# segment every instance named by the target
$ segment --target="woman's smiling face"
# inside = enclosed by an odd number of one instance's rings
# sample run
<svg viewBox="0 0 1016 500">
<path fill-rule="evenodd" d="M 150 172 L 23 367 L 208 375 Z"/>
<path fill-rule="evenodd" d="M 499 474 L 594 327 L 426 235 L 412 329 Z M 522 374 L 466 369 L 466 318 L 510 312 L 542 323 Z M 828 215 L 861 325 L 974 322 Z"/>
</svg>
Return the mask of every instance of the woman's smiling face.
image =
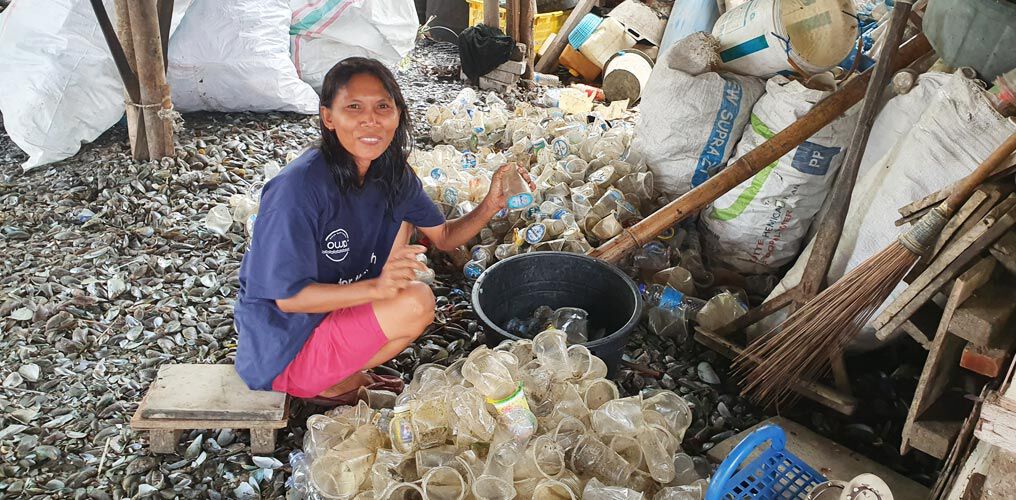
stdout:
<svg viewBox="0 0 1016 500">
<path fill-rule="evenodd" d="M 362 177 L 372 161 L 381 156 L 390 144 L 399 125 L 400 115 L 394 100 L 386 90 L 381 80 L 370 74 L 363 73 L 352 76 L 345 86 L 339 89 L 329 108 L 322 107 L 320 111 L 322 120 L 326 127 L 335 133 L 342 146 L 353 157 Z"/>
</svg>

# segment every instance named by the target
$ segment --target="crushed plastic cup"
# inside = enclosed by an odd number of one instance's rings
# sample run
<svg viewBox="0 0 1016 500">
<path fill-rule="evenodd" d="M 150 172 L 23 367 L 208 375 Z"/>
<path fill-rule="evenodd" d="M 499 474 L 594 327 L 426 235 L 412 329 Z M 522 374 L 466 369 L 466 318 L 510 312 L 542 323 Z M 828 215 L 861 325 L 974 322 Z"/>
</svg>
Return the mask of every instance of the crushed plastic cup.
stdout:
<svg viewBox="0 0 1016 500">
<path fill-rule="evenodd" d="M 366 480 L 374 459 L 374 453 L 364 448 L 354 448 L 343 450 L 332 450 L 318 457 L 310 465 L 310 477 L 311 483 L 321 495 L 327 498 L 352 498 L 359 490 L 362 483 Z"/>
<path fill-rule="evenodd" d="M 550 479 L 545 479 L 538 483 L 533 493 L 532 500 L 576 500 L 577 497 L 570 487 L 561 481 Z"/>
<path fill-rule="evenodd" d="M 514 485 L 518 499 L 531 499 L 536 487 L 543 478 L 541 477 L 530 477 L 532 478 L 520 479 L 515 480 Z"/>
<path fill-rule="evenodd" d="M 623 435 L 617 435 L 611 437 L 608 443 L 609 447 L 623 458 L 634 468 L 639 468 L 643 463 L 643 452 L 640 442 L 635 437 Z"/>
<path fill-rule="evenodd" d="M 597 378 L 583 382 L 581 389 L 583 396 L 583 400 L 588 408 L 591 412 L 600 409 L 606 402 L 619 398 L 619 390 L 614 382 L 603 378 Z"/>
<path fill-rule="evenodd" d="M 392 485 L 398 482 L 397 477 L 397 471 L 404 458 L 404 454 L 390 450 L 382 449 L 377 451 L 374 462 L 370 471 L 370 483 L 374 492 L 383 492 Z"/>
<path fill-rule="evenodd" d="M 642 451 L 642 455 L 653 479 L 665 485 L 675 479 L 676 474 L 672 454 L 668 452 L 667 448 L 664 443 L 670 438 L 662 428 L 651 426 L 641 426 L 637 433 L 637 438 Z"/>
<path fill-rule="evenodd" d="M 421 449 L 429 448 L 444 444 L 452 434 L 452 427 L 450 419 L 451 413 L 446 400 L 447 391 L 429 391 L 412 403 L 412 425 L 417 447 Z"/>
<path fill-rule="evenodd" d="M 464 499 L 467 493 L 467 485 L 462 475 L 454 468 L 446 466 L 440 466 L 429 470 L 422 478 L 421 487 L 427 500 L 460 500 Z"/>
<path fill-rule="evenodd" d="M 564 450 L 554 440 L 551 436 L 544 434 L 530 441 L 529 445 L 515 464 L 514 475 L 516 481 L 531 477 L 536 477 L 548 479 L 556 479 L 566 470 Z"/>
<path fill-rule="evenodd" d="M 505 193 L 508 197 L 507 206 L 509 210 L 522 210 L 532 205 L 535 199 L 529 185 L 518 170 L 517 168 L 510 168 L 505 177 Z"/>
<path fill-rule="evenodd" d="M 578 441 L 571 453 L 570 469 L 578 474 L 597 477 L 607 485 L 625 485 L 635 468 L 593 435 L 586 435 Z"/>
<path fill-rule="evenodd" d="M 393 484 L 378 497 L 388 500 L 415 500 L 419 498 L 425 498 L 423 489 L 417 485 L 411 482 L 403 482 Z"/>
<path fill-rule="evenodd" d="M 569 363 L 567 349 L 567 334 L 560 330 L 551 328 L 544 331 L 537 335 L 533 340 L 533 351 L 536 357 L 545 368 L 553 372 L 559 380 L 565 380 L 571 377 L 571 367 Z"/>
<path fill-rule="evenodd" d="M 608 401 L 591 413 L 592 429 L 600 436 L 620 435 L 634 435 L 643 426 L 645 421 L 642 412 L 642 400 L 638 395 L 626 398 L 616 399 Z"/>
<path fill-rule="evenodd" d="M 594 357 L 590 351 L 584 346 L 580 344 L 574 344 L 569 346 L 567 350 L 568 362 L 571 369 L 571 379 L 580 382 L 588 378 L 593 367 L 592 357 Z"/>
<path fill-rule="evenodd" d="M 669 286 L 685 295 L 693 296 L 697 293 L 692 275 L 687 269 L 679 266 L 674 266 L 657 272 L 652 279 L 653 283 L 665 285 Z"/>
<path fill-rule="evenodd" d="M 520 368 L 520 376 L 524 385 L 526 394 L 539 403 L 550 403 L 546 399 L 554 382 L 554 374 L 550 370 L 544 369 L 542 365 L 539 361 L 534 359 L 528 362 Z M 533 412 L 538 414 L 542 413 L 536 408 L 532 408 Z M 548 408 L 552 409 L 553 404 L 546 404 Z M 545 405 L 540 404 L 541 408 Z"/>
<path fill-rule="evenodd" d="M 497 423 L 487 410 L 485 401 L 476 391 L 466 391 L 456 391 L 452 396 L 451 407 L 456 419 L 458 433 L 469 435 L 479 441 L 489 441 L 493 436 Z"/>
<path fill-rule="evenodd" d="M 593 226 L 591 233 L 597 238 L 602 241 L 608 240 L 621 233 L 622 227 L 613 212 L 602 219 Z"/>
<path fill-rule="evenodd" d="M 565 332 L 566 338 L 566 342 L 572 344 L 580 344 L 586 342 L 588 338 L 587 325 L 588 327 L 588 313 L 584 310 L 580 308 L 568 307 L 563 307 L 555 310 L 550 319 L 550 324 L 552 328 Z"/>
<path fill-rule="evenodd" d="M 413 378 L 404 391 L 410 394 L 418 394 L 425 387 L 429 390 L 440 387 L 447 387 L 451 385 L 448 380 L 445 367 L 432 363 L 420 364 L 413 374 Z"/>
<path fill-rule="evenodd" d="M 587 427 L 580 419 L 572 417 L 564 417 L 555 427 L 553 433 L 553 438 L 566 452 L 570 452 L 587 433 Z"/>
<path fill-rule="evenodd" d="M 426 473 L 435 468 L 447 465 L 454 460 L 459 451 L 454 445 L 443 445 L 438 447 L 419 450 L 415 452 L 414 458 L 418 476 L 422 478 Z"/>
<path fill-rule="evenodd" d="M 701 310 L 697 313 L 696 318 L 697 323 L 704 329 L 710 331 L 716 331 L 746 314 L 748 310 L 746 303 L 740 298 L 728 291 L 723 291 L 708 300 Z"/>
<path fill-rule="evenodd" d="M 219 204 L 212 207 L 208 212 L 205 218 L 204 223 L 205 227 L 210 231 L 219 235 L 225 235 L 229 230 L 234 222 L 228 206 L 224 204 Z"/>
<path fill-rule="evenodd" d="M 673 486 L 688 485 L 703 478 L 696 471 L 692 457 L 684 453 L 676 453 L 673 457 L 675 473 L 675 479 L 669 484 Z"/>
<path fill-rule="evenodd" d="M 685 433 L 690 426 L 693 420 L 693 414 L 689 405 L 683 398 L 672 391 L 661 390 L 645 398 L 642 402 L 643 409 L 656 411 L 663 416 L 667 423 L 667 427 L 670 432 L 678 441 L 683 441 Z"/>
<path fill-rule="evenodd" d="M 229 205 L 232 210 L 232 214 L 233 222 L 243 224 L 252 215 L 258 213 L 259 204 L 256 199 L 248 195 L 239 193 L 232 195 L 229 199 Z"/>
<path fill-rule="evenodd" d="M 654 500 L 704 500 L 708 487 L 708 481 L 701 479 L 691 484 L 682 486 L 669 486 L 662 489 L 655 495 Z"/>
<path fill-rule="evenodd" d="M 592 478 L 585 486 L 581 498 L 584 500 L 642 500 L 645 498 L 641 492 L 619 486 L 609 486 L 605 485 L 595 478 Z"/>
</svg>

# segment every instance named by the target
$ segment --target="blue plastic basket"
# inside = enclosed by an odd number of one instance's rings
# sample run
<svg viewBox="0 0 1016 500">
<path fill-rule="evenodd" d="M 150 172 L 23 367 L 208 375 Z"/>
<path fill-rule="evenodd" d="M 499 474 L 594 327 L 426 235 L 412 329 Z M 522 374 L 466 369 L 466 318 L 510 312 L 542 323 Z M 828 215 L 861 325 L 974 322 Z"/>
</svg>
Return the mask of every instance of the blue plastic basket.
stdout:
<svg viewBox="0 0 1016 500">
<path fill-rule="evenodd" d="M 573 29 L 568 36 L 568 43 L 577 51 L 588 39 L 599 26 L 603 22 L 603 18 L 591 13 L 587 13 Z"/>
<path fill-rule="evenodd" d="M 774 425 L 767 425 L 757 429 L 746 437 L 733 449 L 714 474 L 705 498 L 709 500 L 740 500 L 745 499 L 768 500 L 782 500 L 805 499 L 808 493 L 814 486 L 827 480 L 826 478 L 785 449 L 786 437 L 782 428 Z M 741 466 L 756 450 L 761 452 L 754 460 L 742 467 Z M 762 445 L 768 441 L 770 445 L 763 450 Z"/>
</svg>

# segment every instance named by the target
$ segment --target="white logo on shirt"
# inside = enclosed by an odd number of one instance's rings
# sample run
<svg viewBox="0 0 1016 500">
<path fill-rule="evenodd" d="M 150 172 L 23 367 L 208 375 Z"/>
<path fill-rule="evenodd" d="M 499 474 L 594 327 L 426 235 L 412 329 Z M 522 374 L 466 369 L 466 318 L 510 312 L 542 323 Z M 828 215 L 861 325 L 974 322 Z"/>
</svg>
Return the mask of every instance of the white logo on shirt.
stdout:
<svg viewBox="0 0 1016 500">
<path fill-rule="evenodd" d="M 323 245 L 322 254 L 330 260 L 334 262 L 341 262 L 348 256 L 349 250 L 349 236 L 346 230 L 340 228 L 330 233 L 324 240 Z"/>
</svg>

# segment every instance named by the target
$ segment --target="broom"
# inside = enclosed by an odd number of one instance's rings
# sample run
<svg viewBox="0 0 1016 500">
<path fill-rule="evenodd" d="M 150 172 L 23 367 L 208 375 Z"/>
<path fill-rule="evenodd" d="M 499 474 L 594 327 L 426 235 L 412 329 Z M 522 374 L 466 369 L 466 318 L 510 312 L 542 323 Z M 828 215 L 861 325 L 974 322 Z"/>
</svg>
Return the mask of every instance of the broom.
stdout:
<svg viewBox="0 0 1016 500">
<path fill-rule="evenodd" d="M 917 260 L 933 247 L 942 229 L 955 212 L 1016 148 L 1016 134 L 1013 134 L 970 174 L 958 184 L 948 198 L 925 215 L 896 241 L 855 268 L 792 314 L 780 327 L 774 328 L 744 350 L 734 361 L 735 372 L 745 376 L 741 394 L 762 405 L 779 405 L 787 398 L 792 385 L 789 381 L 814 379 L 828 372 L 830 356 L 840 352 L 860 331 Z"/>
</svg>

